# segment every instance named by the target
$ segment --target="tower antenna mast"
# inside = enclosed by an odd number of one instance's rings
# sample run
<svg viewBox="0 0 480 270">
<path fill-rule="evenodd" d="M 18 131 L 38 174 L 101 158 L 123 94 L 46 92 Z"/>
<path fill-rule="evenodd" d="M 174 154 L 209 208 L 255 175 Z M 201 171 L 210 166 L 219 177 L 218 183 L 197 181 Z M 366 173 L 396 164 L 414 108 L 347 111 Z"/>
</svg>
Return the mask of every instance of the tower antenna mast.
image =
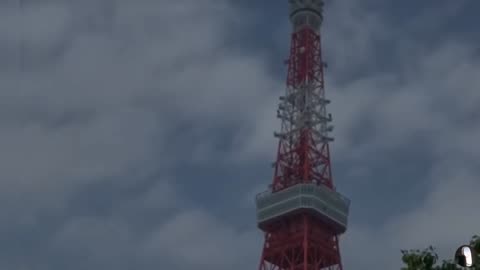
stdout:
<svg viewBox="0 0 480 270">
<path fill-rule="evenodd" d="M 24 71 L 24 66 L 25 42 L 24 37 L 25 39 L 25 31 L 24 26 L 25 28 L 24 21 L 24 4 L 23 0 L 18 0 L 18 5 L 20 16 L 20 20 L 19 20 L 21 25 L 20 29 L 19 42 L 19 57 L 18 61 L 19 71 L 22 72 Z"/>
</svg>

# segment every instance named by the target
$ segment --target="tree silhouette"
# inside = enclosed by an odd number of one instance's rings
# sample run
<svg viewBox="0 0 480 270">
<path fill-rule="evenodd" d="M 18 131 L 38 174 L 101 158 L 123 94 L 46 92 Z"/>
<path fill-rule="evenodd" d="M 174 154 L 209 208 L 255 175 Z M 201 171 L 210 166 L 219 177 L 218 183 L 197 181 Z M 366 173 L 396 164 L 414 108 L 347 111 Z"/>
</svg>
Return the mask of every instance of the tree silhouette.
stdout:
<svg viewBox="0 0 480 270">
<path fill-rule="evenodd" d="M 402 250 L 402 261 L 404 265 L 400 270 L 455 270 L 462 268 L 458 266 L 451 260 L 444 260 L 440 263 L 439 263 L 437 254 L 432 246 L 431 246 L 426 249 L 422 250 Z M 480 237 L 476 235 L 471 238 L 469 245 L 476 251 L 477 261 L 472 269 L 476 270 L 480 270 Z"/>
</svg>

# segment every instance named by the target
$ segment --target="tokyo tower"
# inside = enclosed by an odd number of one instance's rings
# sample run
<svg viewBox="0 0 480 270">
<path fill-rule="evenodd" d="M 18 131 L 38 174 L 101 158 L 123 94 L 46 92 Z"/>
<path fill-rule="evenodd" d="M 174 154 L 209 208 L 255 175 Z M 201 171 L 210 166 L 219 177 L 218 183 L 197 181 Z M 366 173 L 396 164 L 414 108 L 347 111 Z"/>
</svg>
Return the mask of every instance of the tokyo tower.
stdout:
<svg viewBox="0 0 480 270">
<path fill-rule="evenodd" d="M 259 270 L 297 270 L 342 269 L 338 237 L 346 231 L 350 201 L 335 190 L 332 179 L 329 144 L 334 139 L 328 136 L 334 127 L 330 125 L 332 119 L 331 114 L 327 114 L 326 106 L 331 102 L 325 97 L 324 69 L 327 65 L 322 61 L 320 29 L 323 19 L 324 0 L 289 0 L 291 21 L 293 30 L 288 67 L 286 94 L 280 97 L 277 115 L 282 122 L 280 132 L 273 133 L 279 140 L 277 159 L 272 166 L 275 168 L 273 181 L 268 190 L 257 195 L 256 202 L 258 227 L 264 232 L 265 237 Z"/>
</svg>

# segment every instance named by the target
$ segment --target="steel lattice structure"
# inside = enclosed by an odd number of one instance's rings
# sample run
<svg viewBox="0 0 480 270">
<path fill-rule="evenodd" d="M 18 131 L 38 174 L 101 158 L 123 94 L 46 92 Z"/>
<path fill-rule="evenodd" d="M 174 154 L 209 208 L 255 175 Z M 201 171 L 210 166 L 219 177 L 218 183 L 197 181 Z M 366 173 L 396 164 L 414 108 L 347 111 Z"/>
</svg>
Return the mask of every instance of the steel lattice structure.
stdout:
<svg viewBox="0 0 480 270">
<path fill-rule="evenodd" d="M 333 185 L 330 160 L 329 142 L 334 141 L 329 135 L 333 128 L 330 124 L 332 118 L 325 107 L 331 102 L 325 98 L 324 69 L 327 65 L 322 61 L 320 27 L 323 20 L 323 0 L 290 0 L 290 17 L 293 27 L 290 54 L 288 65 L 287 88 L 285 96 L 280 97 L 280 102 L 277 113 L 278 118 L 282 120 L 281 131 L 274 134 L 279 140 L 277 160 L 274 164 L 275 169 L 273 182 L 269 190 L 257 196 L 257 214 L 259 227 L 265 232 L 265 241 L 259 268 L 261 270 L 278 270 L 282 269 L 297 270 L 342 269 L 338 240 L 338 235 L 346 231 L 349 205 L 349 200 L 337 193 Z"/>
</svg>

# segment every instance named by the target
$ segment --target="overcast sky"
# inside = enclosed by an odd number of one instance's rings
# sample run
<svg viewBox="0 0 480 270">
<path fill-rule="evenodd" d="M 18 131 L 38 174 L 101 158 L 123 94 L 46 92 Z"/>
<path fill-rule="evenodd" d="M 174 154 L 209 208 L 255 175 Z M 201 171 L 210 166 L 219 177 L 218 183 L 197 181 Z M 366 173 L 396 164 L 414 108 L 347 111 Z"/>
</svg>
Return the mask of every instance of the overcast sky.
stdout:
<svg viewBox="0 0 480 270">
<path fill-rule="evenodd" d="M 18 0 L 0 0 L 0 270 L 114 269 L 233 270 L 257 269 L 263 237 L 255 225 L 254 195 L 266 188 L 271 181 L 276 142 L 272 133 L 281 126 L 275 117 L 277 98 L 284 93 L 285 67 L 282 63 L 288 56 L 290 32 L 287 1 L 221 0 L 24 0 L 23 10 L 18 9 Z M 480 166 L 480 56 L 478 31 L 480 2 L 471 0 L 405 0 L 337 0 L 328 2 L 323 29 L 324 54 L 329 65 L 326 92 L 332 103 L 329 108 L 334 117 L 333 172 L 337 188 L 352 200 L 350 228 L 340 241 L 345 269 L 400 269 L 400 249 L 426 247 L 433 243 L 444 258 L 452 255 L 457 245 L 467 242 L 472 234 L 480 232 L 480 217 L 474 210 L 478 202 Z"/>
</svg>

